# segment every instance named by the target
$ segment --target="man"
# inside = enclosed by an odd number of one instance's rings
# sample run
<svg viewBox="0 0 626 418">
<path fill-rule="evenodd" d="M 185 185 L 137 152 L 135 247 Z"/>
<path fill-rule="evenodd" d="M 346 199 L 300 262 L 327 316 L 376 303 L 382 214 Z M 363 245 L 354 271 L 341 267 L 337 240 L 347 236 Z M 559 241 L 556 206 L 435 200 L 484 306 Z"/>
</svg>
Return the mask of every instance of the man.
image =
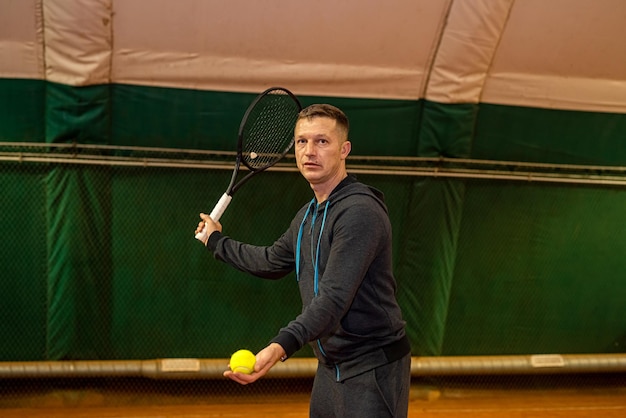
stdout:
<svg viewBox="0 0 626 418">
<path fill-rule="evenodd" d="M 284 361 L 306 344 L 310 344 L 319 362 L 311 396 L 310 415 L 314 417 L 407 417 L 410 380 L 410 349 L 400 309 L 395 297 L 396 285 L 392 270 L 391 226 L 382 193 L 359 182 L 347 173 L 346 160 L 351 150 L 348 119 L 340 109 L 330 105 L 319 104 L 307 107 L 300 112 L 295 127 L 295 154 L 300 172 L 309 183 L 315 197 L 297 213 L 288 230 L 270 247 L 262 247 L 241 243 L 223 235 L 221 226 L 204 213 L 195 233 L 200 232 L 206 223 L 208 238 L 205 243 L 217 259 L 226 262 L 240 270 L 264 278 L 279 278 L 295 270 L 303 305 L 302 313 L 282 329 L 269 345 L 256 354 L 257 361 L 254 372 L 249 375 L 226 371 L 224 375 L 241 384 L 251 383 L 264 376 L 278 360 Z"/>
</svg>

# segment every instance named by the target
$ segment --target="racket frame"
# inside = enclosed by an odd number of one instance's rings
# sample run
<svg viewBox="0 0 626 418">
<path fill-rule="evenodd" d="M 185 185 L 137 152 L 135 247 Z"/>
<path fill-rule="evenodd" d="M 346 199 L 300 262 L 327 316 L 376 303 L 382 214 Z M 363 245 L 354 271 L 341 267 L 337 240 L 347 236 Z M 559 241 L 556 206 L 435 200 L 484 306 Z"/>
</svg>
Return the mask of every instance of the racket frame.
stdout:
<svg viewBox="0 0 626 418">
<path fill-rule="evenodd" d="M 296 105 L 297 110 L 296 115 L 302 108 L 301 103 L 295 95 L 287 89 L 282 87 L 270 87 L 261 93 L 251 102 L 243 116 L 239 126 L 235 164 L 230 182 L 225 192 L 221 197 L 209 216 L 214 222 L 218 222 L 221 217 L 230 203 L 235 192 L 251 178 L 255 175 L 273 166 L 285 156 L 290 151 L 293 146 L 295 140 L 293 137 L 288 145 L 282 152 L 279 157 L 275 159 L 270 163 L 260 167 L 254 167 L 247 163 L 243 157 L 243 145 L 244 135 L 250 115 L 258 103 L 267 95 L 273 91 L 280 90 L 289 96 Z M 236 183 L 242 163 L 250 172 Z M 208 238 L 205 225 L 204 229 L 194 237 L 203 242 Z"/>
</svg>

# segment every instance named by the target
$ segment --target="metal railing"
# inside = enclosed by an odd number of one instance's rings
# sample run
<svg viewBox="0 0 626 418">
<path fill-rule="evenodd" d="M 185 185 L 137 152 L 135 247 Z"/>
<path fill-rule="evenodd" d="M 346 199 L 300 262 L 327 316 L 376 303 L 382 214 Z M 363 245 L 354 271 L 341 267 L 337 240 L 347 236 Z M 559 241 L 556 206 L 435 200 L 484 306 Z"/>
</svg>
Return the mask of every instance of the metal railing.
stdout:
<svg viewBox="0 0 626 418">
<path fill-rule="evenodd" d="M 411 371 L 412 377 L 425 376 L 500 375 L 578 374 L 587 373 L 626 373 L 626 354 L 563 354 L 483 356 L 412 357 Z M 154 379 L 212 379 L 221 378 L 223 372 L 227 369 L 228 359 L 171 358 L 171 359 L 135 360 L 116 360 L 16 362 L 0 362 L 0 379 L 17 378 L 84 378 L 107 377 L 142 377 Z M 313 358 L 294 358 L 282 363 L 277 363 L 266 376 L 273 378 L 302 378 L 313 377 L 317 368 L 317 360 Z"/>
<path fill-rule="evenodd" d="M 583 165 L 484 160 L 438 157 L 361 156 L 355 155 L 348 158 L 348 171 L 357 174 L 457 178 L 579 184 L 591 184 L 611 186 L 626 186 L 626 166 L 614 166 Z M 232 169 L 235 152 L 225 151 L 100 145 L 69 143 L 43 143 L 1 142 L 0 147 L 0 161 L 24 163 L 71 164 L 110 166 L 156 167 L 200 169 Z M 283 161 L 270 169 L 274 171 L 297 172 L 293 154 L 288 156 Z"/>
</svg>

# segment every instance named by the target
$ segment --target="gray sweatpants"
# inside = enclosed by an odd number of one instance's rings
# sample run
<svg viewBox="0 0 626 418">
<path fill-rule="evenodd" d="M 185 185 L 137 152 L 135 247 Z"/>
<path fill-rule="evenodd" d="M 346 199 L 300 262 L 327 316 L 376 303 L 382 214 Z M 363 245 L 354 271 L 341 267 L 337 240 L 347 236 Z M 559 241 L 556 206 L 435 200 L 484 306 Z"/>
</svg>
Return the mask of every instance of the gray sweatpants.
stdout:
<svg viewBox="0 0 626 418">
<path fill-rule="evenodd" d="M 411 357 L 410 353 L 403 358 L 341 382 L 336 382 L 334 369 L 319 364 L 314 381 L 310 404 L 310 418 L 388 418 L 406 418 L 408 414 L 408 407 L 410 384 L 410 371 Z"/>
</svg>

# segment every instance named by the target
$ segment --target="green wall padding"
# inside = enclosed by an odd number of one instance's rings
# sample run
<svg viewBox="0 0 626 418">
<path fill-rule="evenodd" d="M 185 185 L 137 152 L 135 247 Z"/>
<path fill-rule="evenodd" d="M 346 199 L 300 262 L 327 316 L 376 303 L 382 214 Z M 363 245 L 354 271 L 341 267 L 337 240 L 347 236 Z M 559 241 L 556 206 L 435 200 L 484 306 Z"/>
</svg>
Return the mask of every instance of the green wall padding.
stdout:
<svg viewBox="0 0 626 418">
<path fill-rule="evenodd" d="M 112 95 L 113 145 L 125 145 L 234 151 L 240 122 L 248 106 L 257 94 L 214 92 L 121 85 L 112 85 Z M 324 101 L 343 108 L 351 120 L 351 138 L 355 144 L 353 148 L 358 155 L 416 155 L 417 147 L 414 138 L 417 133 L 421 102 L 415 101 L 333 98 L 302 96 L 300 100 L 303 106 Z"/>
<path fill-rule="evenodd" d="M 61 166 L 51 170 L 46 179 L 48 226 L 47 246 L 48 250 L 47 300 L 47 341 L 46 358 L 51 359 L 95 359 L 111 357 L 110 349 L 111 343 L 110 331 L 111 311 L 113 303 L 110 290 L 113 266 L 111 258 L 111 235 L 110 231 L 113 213 L 112 202 L 109 190 L 110 179 L 108 170 L 101 167 L 94 169 Z"/>
<path fill-rule="evenodd" d="M 193 149 L 229 151 L 235 150 L 238 128 L 247 106 L 254 98 L 255 94 L 215 92 L 204 92 L 192 90 L 136 86 L 116 84 L 112 86 L 112 95 L 113 145 L 130 145 L 148 147 L 186 148 Z"/>
<path fill-rule="evenodd" d="M 460 229 L 465 185 L 462 181 L 421 179 L 413 181 L 406 201 L 408 208 L 405 216 L 395 219 L 396 231 L 407 231 L 401 234 L 403 240 L 396 249 L 398 264 L 395 271 L 402 284 L 402 291 L 398 295 L 406 319 L 409 324 L 408 331 L 415 353 L 422 355 L 441 355 L 446 329 L 446 322 L 449 309 L 450 294 L 454 281 L 458 234 Z M 388 203 L 392 205 L 401 204 L 403 200 L 396 198 Z"/>
<path fill-rule="evenodd" d="M 6 79 L 0 78 L 0 142 L 43 142 L 45 135 L 45 121 L 44 116 L 45 110 L 46 82 L 42 80 L 12 79 Z"/>
<path fill-rule="evenodd" d="M 395 100 L 335 98 L 306 96 L 301 98 L 303 106 L 315 103 L 326 102 L 339 107 L 345 112 L 350 121 L 350 139 L 352 143 L 352 155 L 401 156 L 416 156 L 418 152 L 418 145 L 415 139 L 418 135 L 423 105 L 422 100 Z"/>
<path fill-rule="evenodd" d="M 45 115 L 46 137 L 46 142 L 73 142 L 91 144 L 106 144 L 110 142 L 111 113 L 110 92 L 111 87 L 107 85 L 99 85 L 79 87 L 74 87 L 48 81 L 46 95 L 46 111 Z"/>
<path fill-rule="evenodd" d="M 418 156 L 427 157 L 469 158 L 476 123 L 476 119 L 479 108 L 478 104 L 442 104 L 430 101 L 425 101 L 424 106 L 421 127 L 418 140 L 419 144 Z"/>
<path fill-rule="evenodd" d="M 506 106 L 482 103 L 478 115 L 476 133 L 472 148 L 471 157 L 477 159 L 570 164 L 605 165 L 626 166 L 626 114 L 617 114 Z"/>
</svg>

